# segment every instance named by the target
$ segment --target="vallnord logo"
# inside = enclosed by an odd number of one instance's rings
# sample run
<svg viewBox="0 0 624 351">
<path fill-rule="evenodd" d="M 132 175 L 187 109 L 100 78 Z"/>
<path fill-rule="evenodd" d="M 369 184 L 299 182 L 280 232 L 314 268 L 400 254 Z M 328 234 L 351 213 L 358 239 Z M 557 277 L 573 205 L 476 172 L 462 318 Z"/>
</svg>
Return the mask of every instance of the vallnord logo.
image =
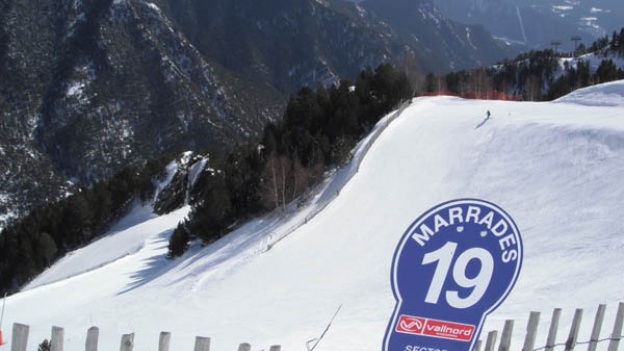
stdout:
<svg viewBox="0 0 624 351">
<path fill-rule="evenodd" d="M 401 315 L 397 325 L 396 331 L 399 332 L 411 334 L 422 334 L 426 321 L 426 319 L 422 318 L 404 315 Z"/>
<path fill-rule="evenodd" d="M 429 336 L 462 341 L 470 341 L 475 329 L 474 325 L 465 324 L 419 317 L 405 315 L 401 315 L 396 326 L 396 331 L 400 333 Z"/>
</svg>

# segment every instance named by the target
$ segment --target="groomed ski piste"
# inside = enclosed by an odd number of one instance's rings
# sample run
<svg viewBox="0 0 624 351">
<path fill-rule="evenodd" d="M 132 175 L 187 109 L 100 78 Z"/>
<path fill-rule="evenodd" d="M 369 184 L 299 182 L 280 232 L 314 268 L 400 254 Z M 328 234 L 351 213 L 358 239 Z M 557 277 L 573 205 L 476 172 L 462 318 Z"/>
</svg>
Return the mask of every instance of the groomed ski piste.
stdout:
<svg viewBox="0 0 624 351">
<path fill-rule="evenodd" d="M 466 100 L 449 97 L 417 98 L 391 122 L 384 118 L 377 127 L 379 134 L 366 154 L 364 141 L 345 170 L 334 173 L 303 207 L 290 209 L 285 215 L 268 215 L 250 222 L 208 247 L 193 246 L 182 258 L 171 262 L 165 258 L 171 230 L 188 214 L 188 207 L 158 218 L 149 207 L 137 207 L 104 237 L 89 246 L 67 255 L 17 294 L 7 299 L 2 330 L 9 350 L 13 322 L 30 325 L 29 350 L 49 336 L 52 325 L 65 328 L 65 351 L 84 350 L 87 329 L 94 325 L 100 328 L 100 350 L 118 350 L 122 334 L 135 333 L 135 350 L 156 350 L 160 331 L 172 332 L 171 350 L 193 350 L 196 335 L 211 337 L 211 350 L 236 350 L 241 342 L 249 342 L 254 350 L 267 350 L 272 345 L 282 345 L 282 350 L 306 350 L 306 341 L 319 337 L 338 308 L 342 306 L 316 350 L 381 350 L 384 334 L 395 304 L 390 283 L 390 269 L 395 248 L 407 227 L 424 211 L 442 202 L 462 198 L 479 198 L 499 205 L 513 217 L 521 232 L 524 245 L 524 262 L 517 284 L 505 302 L 487 318 L 483 331 L 501 330 L 506 319 L 515 319 L 514 346 L 521 347 L 529 311 L 543 312 L 536 346 L 544 346 L 552 308 L 563 308 L 558 342 L 564 342 L 575 308 L 586 309 L 579 339 L 588 341 L 597 304 L 608 304 L 601 337 L 609 337 L 617 303 L 624 300 L 624 225 L 624 81 L 587 88 L 553 102 L 513 102 Z M 606 351 L 607 343 L 600 343 L 597 349 Z"/>
</svg>

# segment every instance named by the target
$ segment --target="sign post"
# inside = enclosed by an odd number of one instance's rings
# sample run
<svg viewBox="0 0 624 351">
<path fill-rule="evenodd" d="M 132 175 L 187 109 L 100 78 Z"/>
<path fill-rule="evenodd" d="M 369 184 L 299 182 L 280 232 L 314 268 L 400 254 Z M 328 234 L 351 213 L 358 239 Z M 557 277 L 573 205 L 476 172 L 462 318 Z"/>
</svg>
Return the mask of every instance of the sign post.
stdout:
<svg viewBox="0 0 624 351">
<path fill-rule="evenodd" d="M 427 211 L 412 223 L 405 232 L 394 254 L 391 275 L 392 288 L 397 303 L 387 328 L 383 347 L 383 351 L 473 351 L 477 341 L 486 316 L 499 306 L 511 291 L 519 275 L 523 254 L 522 242 L 517 226 L 509 215 L 496 205 L 485 201 L 473 199 L 461 199 L 443 203 Z"/>
</svg>

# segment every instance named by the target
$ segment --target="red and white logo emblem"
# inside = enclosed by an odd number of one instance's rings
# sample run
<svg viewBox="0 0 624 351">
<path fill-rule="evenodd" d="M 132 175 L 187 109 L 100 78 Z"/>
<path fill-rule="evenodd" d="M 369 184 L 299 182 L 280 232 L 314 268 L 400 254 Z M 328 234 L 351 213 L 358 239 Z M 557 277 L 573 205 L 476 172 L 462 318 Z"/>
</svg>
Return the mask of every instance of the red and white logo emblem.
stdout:
<svg viewBox="0 0 624 351">
<path fill-rule="evenodd" d="M 425 318 L 405 315 L 401 315 L 396 326 L 396 331 L 402 333 L 427 336 L 448 339 L 463 341 L 470 341 L 473 335 L 475 329 L 474 325 Z"/>
<path fill-rule="evenodd" d="M 405 315 L 401 315 L 397 324 L 396 331 L 398 332 L 412 334 L 422 334 L 426 323 L 426 319 L 418 317 L 409 316 Z"/>
</svg>

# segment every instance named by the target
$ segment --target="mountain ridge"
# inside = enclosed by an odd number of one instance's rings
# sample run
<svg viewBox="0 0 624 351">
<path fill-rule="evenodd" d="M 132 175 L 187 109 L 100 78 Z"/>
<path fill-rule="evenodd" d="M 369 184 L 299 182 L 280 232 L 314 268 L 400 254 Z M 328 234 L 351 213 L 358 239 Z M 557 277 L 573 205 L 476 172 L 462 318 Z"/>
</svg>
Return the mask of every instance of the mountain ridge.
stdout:
<svg viewBox="0 0 624 351">
<path fill-rule="evenodd" d="M 175 1 L 112 0 L 97 2 L 93 0 L 74 1 L 46 0 L 41 4 L 34 1 L 6 0 L 0 18 L 0 146 L 3 154 L 0 171 L 8 179 L 0 189 L 0 220 L 4 222 L 27 213 L 34 206 L 59 200 L 79 188 L 110 177 L 127 166 L 134 166 L 167 153 L 179 153 L 187 150 L 226 149 L 258 136 L 265 124 L 279 119 L 286 104 L 287 96 L 303 86 L 329 85 L 345 78 L 353 79 L 365 66 L 375 67 L 382 62 L 393 62 L 416 75 L 422 70 L 445 70 L 479 64 L 502 58 L 505 52 L 484 31 L 472 30 L 471 37 L 478 46 L 468 44 L 467 27 L 445 21 L 428 1 L 419 5 L 416 19 L 421 25 L 405 29 L 369 12 L 363 5 L 337 0 L 326 1 L 300 0 L 295 3 L 275 0 L 262 5 L 250 0 L 201 2 L 197 0 Z M 421 14 L 431 14 L 432 18 L 422 21 Z M 445 23 L 440 32 L 436 23 Z"/>
</svg>

